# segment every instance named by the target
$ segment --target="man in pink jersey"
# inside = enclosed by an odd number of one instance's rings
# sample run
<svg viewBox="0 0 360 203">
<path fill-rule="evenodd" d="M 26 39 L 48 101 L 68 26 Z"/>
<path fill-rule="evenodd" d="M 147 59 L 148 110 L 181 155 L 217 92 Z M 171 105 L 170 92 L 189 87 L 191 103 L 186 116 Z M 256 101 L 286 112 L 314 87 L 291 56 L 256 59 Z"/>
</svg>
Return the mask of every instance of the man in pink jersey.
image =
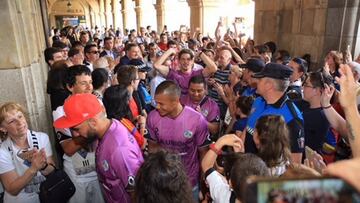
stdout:
<svg viewBox="0 0 360 203">
<path fill-rule="evenodd" d="M 179 100 L 180 100 L 181 91 L 179 87 L 175 82 L 166 80 L 157 87 L 155 94 L 155 100 L 157 104 L 156 109 L 149 113 L 147 120 L 147 125 L 149 132 L 149 149 L 150 153 L 156 151 L 156 148 L 162 148 L 177 153 L 181 156 L 185 169 L 193 187 L 194 197 L 196 197 L 198 193 L 198 185 L 200 178 L 200 164 L 203 154 L 207 151 L 207 147 L 210 142 L 207 122 L 201 114 L 188 106 L 182 106 Z"/>
<path fill-rule="evenodd" d="M 169 48 L 154 64 L 154 68 L 162 75 L 167 79 L 172 80 L 177 82 L 181 89 L 182 94 L 185 95 L 188 93 L 188 87 L 189 81 L 192 76 L 201 75 L 205 77 L 209 77 L 210 76 L 217 71 L 217 67 L 214 61 L 213 61 L 205 54 L 201 52 L 198 55 L 205 64 L 205 68 L 198 70 L 193 70 L 194 65 L 194 61 L 195 55 L 191 50 L 187 49 L 183 49 L 178 53 L 178 57 L 179 63 L 178 71 L 172 69 L 168 66 L 164 65 L 164 62 L 171 56 L 177 54 L 177 50 L 173 48 Z"/>
<path fill-rule="evenodd" d="M 189 90 L 187 95 L 182 95 L 180 99 L 181 104 L 192 108 L 201 113 L 205 118 L 207 120 L 209 132 L 213 135 L 217 134 L 219 130 L 220 118 L 220 110 L 216 102 L 206 95 L 207 84 L 203 76 L 199 75 L 200 76 L 194 76 L 190 79 L 189 84 Z"/>
<path fill-rule="evenodd" d="M 64 104 L 64 109 L 65 115 L 54 122 L 55 128 L 70 128 L 74 137 L 81 136 L 87 139 L 90 143 L 99 138 L 99 142 L 96 151 L 96 169 L 98 177 L 105 195 L 107 203 L 131 203 L 131 193 L 135 184 L 134 178 L 138 169 L 143 162 L 142 152 L 133 135 L 117 120 L 111 120 L 107 118 L 103 107 L 99 102 L 94 94 L 76 94 L 69 97 Z"/>
</svg>

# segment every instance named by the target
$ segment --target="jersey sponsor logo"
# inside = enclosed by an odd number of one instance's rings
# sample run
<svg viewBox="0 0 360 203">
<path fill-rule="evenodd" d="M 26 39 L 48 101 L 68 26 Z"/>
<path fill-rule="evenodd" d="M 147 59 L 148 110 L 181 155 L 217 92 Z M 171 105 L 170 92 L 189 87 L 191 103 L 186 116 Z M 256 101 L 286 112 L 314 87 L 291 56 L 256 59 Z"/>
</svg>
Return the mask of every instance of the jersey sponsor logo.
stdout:
<svg viewBox="0 0 360 203">
<path fill-rule="evenodd" d="M 190 138 L 193 136 L 193 132 L 189 131 L 191 130 L 186 130 L 183 135 L 185 136 L 183 137 Z"/>
<path fill-rule="evenodd" d="M 109 170 L 109 165 L 107 161 L 108 160 L 103 160 L 102 165 L 103 168 L 105 172 Z"/>
</svg>

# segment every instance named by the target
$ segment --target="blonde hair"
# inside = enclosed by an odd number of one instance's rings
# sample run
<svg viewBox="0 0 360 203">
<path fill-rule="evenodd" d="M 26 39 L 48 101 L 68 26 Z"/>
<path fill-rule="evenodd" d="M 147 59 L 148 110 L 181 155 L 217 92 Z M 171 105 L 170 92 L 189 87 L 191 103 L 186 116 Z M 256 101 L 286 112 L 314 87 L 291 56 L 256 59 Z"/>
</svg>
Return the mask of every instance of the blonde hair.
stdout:
<svg viewBox="0 0 360 203">
<path fill-rule="evenodd" d="M 0 107 L 0 126 L 5 119 L 7 117 L 7 113 L 13 110 L 16 110 L 24 114 L 24 115 L 27 121 L 28 120 L 27 113 L 23 107 L 18 103 L 14 102 L 9 102 L 2 104 Z M 1 140 L 2 140 L 6 139 L 7 135 L 7 133 L 0 131 L 0 136 Z"/>
<path fill-rule="evenodd" d="M 100 58 L 96 60 L 93 64 L 94 69 L 101 68 L 109 69 L 109 64 L 107 59 L 103 57 L 100 57 Z"/>
<path fill-rule="evenodd" d="M 336 70 L 340 68 L 340 64 L 344 63 L 343 62 L 343 54 L 340 52 L 333 50 L 329 52 L 328 53 L 327 55 L 331 57 L 332 57 L 333 61 L 334 61 Z"/>
</svg>

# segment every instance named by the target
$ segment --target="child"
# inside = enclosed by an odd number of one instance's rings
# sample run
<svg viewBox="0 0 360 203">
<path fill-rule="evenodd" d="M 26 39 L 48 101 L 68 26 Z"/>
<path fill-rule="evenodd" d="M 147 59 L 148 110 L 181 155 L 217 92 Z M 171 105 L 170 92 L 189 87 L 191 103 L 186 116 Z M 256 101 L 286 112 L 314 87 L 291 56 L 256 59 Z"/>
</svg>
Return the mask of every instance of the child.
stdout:
<svg viewBox="0 0 360 203">
<path fill-rule="evenodd" d="M 254 142 L 258 150 L 258 155 L 266 164 L 269 168 L 271 176 L 279 176 L 283 174 L 286 170 L 286 166 L 290 164 L 291 160 L 291 155 L 288 131 L 286 124 L 282 116 L 276 115 L 266 115 L 259 118 L 256 124 L 255 131 L 253 136 Z"/>
<path fill-rule="evenodd" d="M 232 118 L 232 121 L 229 126 L 227 132 L 233 132 L 237 134 L 239 136 L 241 135 L 246 126 L 248 116 L 250 113 L 251 109 L 254 99 L 252 96 L 240 96 L 236 102 L 236 118 Z"/>
<path fill-rule="evenodd" d="M 222 152 L 221 149 L 225 146 L 229 146 L 233 147 L 235 152 L 244 151 L 244 147 L 241 139 L 234 134 L 228 134 L 219 138 L 216 143 L 210 145 L 210 149 L 205 155 L 201 163 L 202 169 L 205 175 L 205 178 L 209 186 L 210 195 L 214 203 L 239 202 L 243 199 L 242 194 L 243 186 L 248 176 L 254 175 L 259 176 L 269 176 L 269 171 L 266 165 L 260 158 L 253 154 L 234 153 L 231 158 L 233 159 L 230 167 L 226 167 L 225 171 L 226 179 L 218 172 L 214 169 L 214 165 L 217 157 Z"/>
</svg>

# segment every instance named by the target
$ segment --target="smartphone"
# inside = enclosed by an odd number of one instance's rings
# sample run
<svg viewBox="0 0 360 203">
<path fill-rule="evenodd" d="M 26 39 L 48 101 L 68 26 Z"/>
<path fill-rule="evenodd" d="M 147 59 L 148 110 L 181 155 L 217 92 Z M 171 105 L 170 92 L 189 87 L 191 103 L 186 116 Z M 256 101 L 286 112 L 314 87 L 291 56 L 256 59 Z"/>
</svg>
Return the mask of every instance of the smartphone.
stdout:
<svg viewBox="0 0 360 203">
<path fill-rule="evenodd" d="M 292 179 L 286 178 L 269 178 L 249 177 L 246 182 L 243 195 L 245 203 L 258 203 L 293 202 L 306 202 L 310 203 L 323 202 L 339 203 L 354 202 L 360 202 L 360 195 L 356 190 L 341 179 L 330 177 L 301 178 L 303 179 L 296 178 Z"/>
</svg>

